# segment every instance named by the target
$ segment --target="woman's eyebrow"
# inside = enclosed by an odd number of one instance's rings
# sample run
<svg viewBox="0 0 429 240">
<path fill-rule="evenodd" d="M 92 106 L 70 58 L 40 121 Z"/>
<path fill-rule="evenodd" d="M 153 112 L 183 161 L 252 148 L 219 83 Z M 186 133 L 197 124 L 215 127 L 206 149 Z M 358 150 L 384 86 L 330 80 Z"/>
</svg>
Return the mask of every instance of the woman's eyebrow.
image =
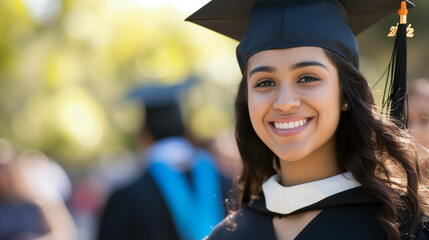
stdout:
<svg viewBox="0 0 429 240">
<path fill-rule="evenodd" d="M 257 67 L 251 70 L 249 74 L 249 79 L 254 73 L 261 72 L 268 72 L 272 73 L 275 72 L 275 68 L 267 66 L 259 66 L 261 67 Z"/>
<path fill-rule="evenodd" d="M 312 66 L 318 66 L 322 67 L 326 69 L 329 69 L 325 65 L 317 61 L 303 61 L 305 62 L 301 62 L 297 63 L 290 67 L 291 70 L 295 70 L 301 68 Z"/>
</svg>

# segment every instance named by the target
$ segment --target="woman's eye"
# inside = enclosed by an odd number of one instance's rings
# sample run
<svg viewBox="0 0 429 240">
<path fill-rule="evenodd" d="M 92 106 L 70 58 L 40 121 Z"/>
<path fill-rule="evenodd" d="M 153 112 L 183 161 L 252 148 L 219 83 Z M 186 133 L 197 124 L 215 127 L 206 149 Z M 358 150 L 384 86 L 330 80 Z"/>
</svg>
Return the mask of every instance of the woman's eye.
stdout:
<svg viewBox="0 0 429 240">
<path fill-rule="evenodd" d="M 321 80 L 319 78 L 312 76 L 303 76 L 305 77 L 301 77 L 298 81 L 298 83 L 308 83 L 317 81 Z"/>
<path fill-rule="evenodd" d="M 268 80 L 263 80 L 259 82 L 254 86 L 256 87 L 266 87 L 275 86 L 274 82 L 270 80 L 266 79 Z"/>
</svg>

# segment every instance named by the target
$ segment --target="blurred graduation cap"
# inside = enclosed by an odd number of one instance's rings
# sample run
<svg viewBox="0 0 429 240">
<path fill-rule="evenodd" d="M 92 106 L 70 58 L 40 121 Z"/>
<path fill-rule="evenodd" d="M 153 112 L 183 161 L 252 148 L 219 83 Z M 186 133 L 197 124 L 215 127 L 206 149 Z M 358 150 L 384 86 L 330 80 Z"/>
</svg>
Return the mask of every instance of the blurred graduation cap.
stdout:
<svg viewBox="0 0 429 240">
<path fill-rule="evenodd" d="M 213 0 L 190 16 L 186 20 L 210 29 L 240 42 L 237 48 L 237 57 L 242 73 L 247 61 L 252 55 L 260 51 L 272 49 L 280 49 L 304 46 L 313 46 L 322 47 L 334 51 L 356 67 L 359 68 L 359 52 L 355 36 L 380 20 L 398 10 L 401 6 L 401 1 L 409 8 L 415 7 L 411 2 L 398 0 L 232 0 Z M 391 77 L 401 78 L 396 72 L 404 73 L 403 64 L 407 56 L 400 53 L 395 55 L 401 58 L 396 60 L 399 64 L 393 63 L 391 67 L 400 66 Z M 402 97 L 397 94 L 398 88 L 392 88 L 389 97 L 395 94 L 394 102 Z M 404 50 L 404 46 L 395 44 L 394 53 L 397 49 Z M 401 84 L 406 80 L 400 79 L 391 81 L 401 83 L 400 89 L 404 90 Z"/>
<path fill-rule="evenodd" d="M 179 84 L 173 85 L 167 85 L 155 84 L 145 85 L 137 88 L 133 88 L 127 95 L 126 100 L 136 100 L 143 104 L 145 111 L 146 119 L 145 123 L 147 128 L 148 128 L 156 141 L 167 137 L 180 136 L 184 136 L 184 126 L 179 105 L 180 98 L 197 80 L 193 77 L 189 77 L 187 80 Z"/>
</svg>

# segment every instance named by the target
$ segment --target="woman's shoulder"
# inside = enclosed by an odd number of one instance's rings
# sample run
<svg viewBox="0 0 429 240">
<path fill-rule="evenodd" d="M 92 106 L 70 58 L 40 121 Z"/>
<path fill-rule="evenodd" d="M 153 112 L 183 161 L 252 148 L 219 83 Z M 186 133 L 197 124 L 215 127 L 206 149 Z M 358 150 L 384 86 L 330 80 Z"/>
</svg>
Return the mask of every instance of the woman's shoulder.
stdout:
<svg viewBox="0 0 429 240">
<path fill-rule="evenodd" d="M 267 215 L 256 211 L 246 206 L 236 212 L 229 215 L 215 227 L 211 233 L 204 239 L 211 240 L 223 240 L 232 239 L 236 240 L 243 239 L 274 239 L 274 236 L 270 237 L 273 233 L 272 228 L 272 216 Z"/>
</svg>

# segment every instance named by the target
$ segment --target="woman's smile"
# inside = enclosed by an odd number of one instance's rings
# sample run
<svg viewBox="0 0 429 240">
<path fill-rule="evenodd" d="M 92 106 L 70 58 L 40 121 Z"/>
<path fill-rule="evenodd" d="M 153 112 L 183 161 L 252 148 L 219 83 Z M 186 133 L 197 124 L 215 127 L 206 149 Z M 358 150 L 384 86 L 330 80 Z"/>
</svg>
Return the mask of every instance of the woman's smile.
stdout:
<svg viewBox="0 0 429 240">
<path fill-rule="evenodd" d="M 298 134 L 302 131 L 307 128 L 307 127 L 310 123 L 312 119 L 312 117 L 290 117 L 292 118 L 287 118 L 270 122 L 269 123 L 274 133 L 280 137 L 284 136 L 288 136 Z"/>
</svg>

